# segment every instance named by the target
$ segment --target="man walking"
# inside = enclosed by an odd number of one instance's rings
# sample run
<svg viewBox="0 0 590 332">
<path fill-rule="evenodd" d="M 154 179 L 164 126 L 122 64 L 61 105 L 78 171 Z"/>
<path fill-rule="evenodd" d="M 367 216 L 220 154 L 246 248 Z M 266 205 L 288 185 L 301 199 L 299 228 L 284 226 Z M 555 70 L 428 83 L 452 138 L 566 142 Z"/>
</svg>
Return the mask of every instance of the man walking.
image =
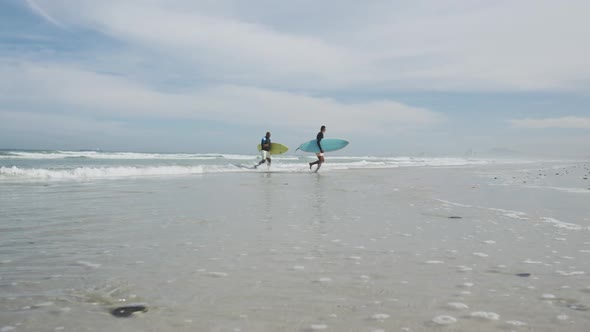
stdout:
<svg viewBox="0 0 590 332">
<path fill-rule="evenodd" d="M 271 146 L 271 133 L 267 131 L 265 137 L 263 137 L 260 144 L 261 144 L 261 155 L 262 159 L 258 164 L 253 167 L 256 168 L 261 165 L 268 161 L 268 165 L 270 168 L 271 162 L 271 156 L 270 152 Z"/>
<path fill-rule="evenodd" d="M 315 171 L 316 172 L 318 171 L 324 161 L 324 152 L 321 145 L 321 141 L 324 137 L 324 134 L 326 130 L 326 126 L 322 125 L 320 131 L 317 135 L 316 138 L 316 142 L 320 151 L 320 152 L 316 153 L 318 160 L 312 163 L 308 163 L 311 171 L 312 166 L 317 164 L 317 167 Z"/>
</svg>

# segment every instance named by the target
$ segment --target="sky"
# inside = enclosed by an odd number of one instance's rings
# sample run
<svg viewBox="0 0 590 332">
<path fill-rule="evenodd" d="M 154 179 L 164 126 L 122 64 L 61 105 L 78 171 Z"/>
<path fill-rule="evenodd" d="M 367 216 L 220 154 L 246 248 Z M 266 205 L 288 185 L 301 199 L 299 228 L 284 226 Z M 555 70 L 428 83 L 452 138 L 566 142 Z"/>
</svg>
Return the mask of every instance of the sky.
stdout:
<svg viewBox="0 0 590 332">
<path fill-rule="evenodd" d="M 96 149 L 113 151 L 223 153 L 255 153 L 255 147 L 266 131 L 271 131 L 273 140 L 293 148 L 315 137 L 321 125 L 327 125 L 326 137 L 349 139 L 347 154 L 396 156 L 405 155 L 460 156 L 471 150 L 477 155 L 509 150 L 520 154 L 559 157 L 590 157 L 590 26 L 588 1 L 510 0 L 389 1 L 315 0 L 285 1 L 263 0 L 240 1 L 214 0 L 0 0 L 0 149 L 40 149 L 63 150 Z"/>
</svg>

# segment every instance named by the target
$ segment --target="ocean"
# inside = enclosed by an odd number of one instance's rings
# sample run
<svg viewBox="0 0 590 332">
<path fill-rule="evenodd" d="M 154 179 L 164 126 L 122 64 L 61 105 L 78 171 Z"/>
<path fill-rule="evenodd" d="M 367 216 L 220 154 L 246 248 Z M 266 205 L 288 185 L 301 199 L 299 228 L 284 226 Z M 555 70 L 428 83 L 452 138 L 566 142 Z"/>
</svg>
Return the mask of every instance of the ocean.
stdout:
<svg viewBox="0 0 590 332">
<path fill-rule="evenodd" d="M 228 154 L 148 153 L 84 151 L 19 151 L 1 150 L 0 155 L 0 181 L 17 181 L 47 179 L 57 180 L 64 179 L 89 179 L 143 177 L 155 176 L 190 175 L 256 171 L 251 169 L 260 159 L 259 154 L 247 155 Z M 366 156 L 360 157 L 330 156 L 330 162 L 324 165 L 325 170 L 337 170 L 360 168 L 391 168 L 407 166 L 451 166 L 484 164 L 490 161 L 461 158 L 438 158 L 376 157 Z M 307 169 L 307 163 L 316 160 L 314 154 L 303 154 L 298 155 L 274 156 L 272 171 L 279 172 L 301 172 Z M 259 171 L 269 171 L 263 167 Z"/>
<path fill-rule="evenodd" d="M 427 158 L 351 156 L 326 156 L 326 163 L 317 174 L 309 170 L 310 155 L 276 156 L 270 168 L 250 169 L 259 159 L 257 155 L 138 153 L 82 151 L 5 151 L 0 152 L 0 331 L 488 331 L 586 331 L 590 321 L 590 162 L 579 160 L 501 160 L 466 158 Z M 123 307 L 143 308 L 129 317 L 115 317 L 112 310 Z"/>
</svg>

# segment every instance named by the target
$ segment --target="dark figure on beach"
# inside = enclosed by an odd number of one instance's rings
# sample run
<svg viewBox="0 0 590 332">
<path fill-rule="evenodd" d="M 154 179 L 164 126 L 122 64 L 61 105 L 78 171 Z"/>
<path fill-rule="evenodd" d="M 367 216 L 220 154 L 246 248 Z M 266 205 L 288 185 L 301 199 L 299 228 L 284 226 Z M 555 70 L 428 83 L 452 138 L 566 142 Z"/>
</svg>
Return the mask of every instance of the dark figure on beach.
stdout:
<svg viewBox="0 0 590 332">
<path fill-rule="evenodd" d="M 316 153 L 318 160 L 314 162 L 308 164 L 311 170 L 312 166 L 317 164 L 316 172 L 318 171 L 324 161 L 324 152 L 321 145 L 321 141 L 324 137 L 324 134 L 326 130 L 326 126 L 322 125 L 319 133 L 317 134 L 316 139 L 317 144 L 320 151 L 319 153 Z"/>
<path fill-rule="evenodd" d="M 261 165 L 268 161 L 268 165 L 270 168 L 271 162 L 271 156 L 270 152 L 271 146 L 271 133 L 267 131 L 265 137 L 263 137 L 260 144 L 261 144 L 261 154 L 262 160 L 254 167 L 256 168 Z"/>
</svg>

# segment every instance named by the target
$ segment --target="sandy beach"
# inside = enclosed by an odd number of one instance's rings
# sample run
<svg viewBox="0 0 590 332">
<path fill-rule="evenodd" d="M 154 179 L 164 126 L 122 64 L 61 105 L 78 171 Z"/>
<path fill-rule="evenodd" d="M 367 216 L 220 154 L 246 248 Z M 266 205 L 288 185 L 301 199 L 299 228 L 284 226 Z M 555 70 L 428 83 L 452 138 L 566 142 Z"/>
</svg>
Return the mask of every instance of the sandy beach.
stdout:
<svg viewBox="0 0 590 332">
<path fill-rule="evenodd" d="M 245 172 L 165 177 L 71 181 L 5 182 L 0 186 L 0 331 L 462 331 L 586 331 L 590 322 L 590 163 L 571 161 L 496 163 L 480 165 L 375 169 L 330 169 L 314 174 L 307 172 Z M 132 304 L 144 304 L 148 310 L 125 319 L 112 316 L 111 309 Z"/>
</svg>

